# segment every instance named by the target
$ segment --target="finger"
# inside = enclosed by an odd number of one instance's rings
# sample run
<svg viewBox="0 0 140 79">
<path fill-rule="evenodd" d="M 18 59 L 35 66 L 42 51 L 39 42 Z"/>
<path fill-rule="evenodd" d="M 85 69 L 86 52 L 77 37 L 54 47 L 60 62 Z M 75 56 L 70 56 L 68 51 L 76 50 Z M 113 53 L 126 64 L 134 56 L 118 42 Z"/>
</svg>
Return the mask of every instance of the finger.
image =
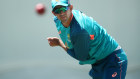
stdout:
<svg viewBox="0 0 140 79">
<path fill-rule="evenodd" d="M 48 36 L 47 40 L 51 40 L 53 38 L 49 37 Z"/>
<path fill-rule="evenodd" d="M 49 41 L 49 45 L 51 46 L 55 46 L 55 44 L 51 41 Z"/>
</svg>

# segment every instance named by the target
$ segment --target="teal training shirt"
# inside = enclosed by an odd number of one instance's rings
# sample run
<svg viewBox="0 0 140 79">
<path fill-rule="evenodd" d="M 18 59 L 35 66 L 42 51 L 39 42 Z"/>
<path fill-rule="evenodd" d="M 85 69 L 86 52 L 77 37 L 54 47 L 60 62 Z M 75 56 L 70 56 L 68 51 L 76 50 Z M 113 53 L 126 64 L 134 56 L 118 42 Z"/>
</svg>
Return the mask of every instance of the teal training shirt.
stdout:
<svg viewBox="0 0 140 79">
<path fill-rule="evenodd" d="M 61 22 L 55 15 L 54 17 L 54 21 L 56 25 L 58 32 L 64 44 L 67 46 L 68 50 L 67 49 L 68 54 L 75 58 L 76 59 L 80 61 L 79 64 L 93 64 L 99 60 L 103 59 L 104 58 L 110 54 L 118 47 L 118 43 L 107 33 L 105 29 L 101 26 L 91 17 L 86 16 L 85 14 L 77 10 L 74 10 L 72 11 L 73 17 L 69 27 L 67 28 L 64 27 Z"/>
</svg>

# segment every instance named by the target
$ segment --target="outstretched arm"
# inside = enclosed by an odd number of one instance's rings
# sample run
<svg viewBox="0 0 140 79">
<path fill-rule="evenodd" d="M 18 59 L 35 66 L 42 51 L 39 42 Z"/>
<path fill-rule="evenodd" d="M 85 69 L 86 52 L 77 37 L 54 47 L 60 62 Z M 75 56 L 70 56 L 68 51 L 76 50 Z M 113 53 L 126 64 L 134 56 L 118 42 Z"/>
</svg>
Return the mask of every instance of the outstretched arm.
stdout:
<svg viewBox="0 0 140 79">
<path fill-rule="evenodd" d="M 82 34 L 80 35 L 72 37 L 76 39 L 73 39 L 74 44 L 73 42 L 74 48 L 72 49 L 68 49 L 60 39 L 56 37 L 51 37 L 47 38 L 50 46 L 54 47 L 55 46 L 59 46 L 63 48 L 69 55 L 78 60 L 79 60 L 83 61 L 87 59 L 89 50 L 89 36 L 84 34 L 85 35 Z"/>
<path fill-rule="evenodd" d="M 50 46 L 54 47 L 55 46 L 59 46 L 63 48 L 69 55 L 76 59 L 75 54 L 73 49 L 68 49 L 64 44 L 61 39 L 60 39 L 56 37 L 48 37 L 47 39 Z"/>
</svg>

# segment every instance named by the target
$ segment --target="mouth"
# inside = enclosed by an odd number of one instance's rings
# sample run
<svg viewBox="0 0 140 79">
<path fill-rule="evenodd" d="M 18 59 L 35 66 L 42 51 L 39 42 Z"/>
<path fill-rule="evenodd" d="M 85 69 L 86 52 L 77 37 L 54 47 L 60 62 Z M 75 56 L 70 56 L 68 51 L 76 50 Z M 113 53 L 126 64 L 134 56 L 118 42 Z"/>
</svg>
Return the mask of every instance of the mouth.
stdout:
<svg viewBox="0 0 140 79">
<path fill-rule="evenodd" d="M 63 20 L 67 19 L 66 18 L 66 16 L 61 16 L 60 18 Z"/>
<path fill-rule="evenodd" d="M 62 16 L 61 17 L 61 18 L 65 18 L 67 16 L 64 15 Z"/>
</svg>

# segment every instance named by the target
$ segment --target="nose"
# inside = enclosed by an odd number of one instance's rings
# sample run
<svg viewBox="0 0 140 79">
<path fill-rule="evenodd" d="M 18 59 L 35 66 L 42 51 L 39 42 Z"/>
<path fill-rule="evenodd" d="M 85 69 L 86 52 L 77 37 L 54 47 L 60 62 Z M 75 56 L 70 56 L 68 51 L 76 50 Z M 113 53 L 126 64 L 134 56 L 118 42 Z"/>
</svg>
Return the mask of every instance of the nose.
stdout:
<svg viewBox="0 0 140 79">
<path fill-rule="evenodd" d="M 61 15 L 62 15 L 66 12 L 61 11 L 60 14 Z"/>
</svg>

